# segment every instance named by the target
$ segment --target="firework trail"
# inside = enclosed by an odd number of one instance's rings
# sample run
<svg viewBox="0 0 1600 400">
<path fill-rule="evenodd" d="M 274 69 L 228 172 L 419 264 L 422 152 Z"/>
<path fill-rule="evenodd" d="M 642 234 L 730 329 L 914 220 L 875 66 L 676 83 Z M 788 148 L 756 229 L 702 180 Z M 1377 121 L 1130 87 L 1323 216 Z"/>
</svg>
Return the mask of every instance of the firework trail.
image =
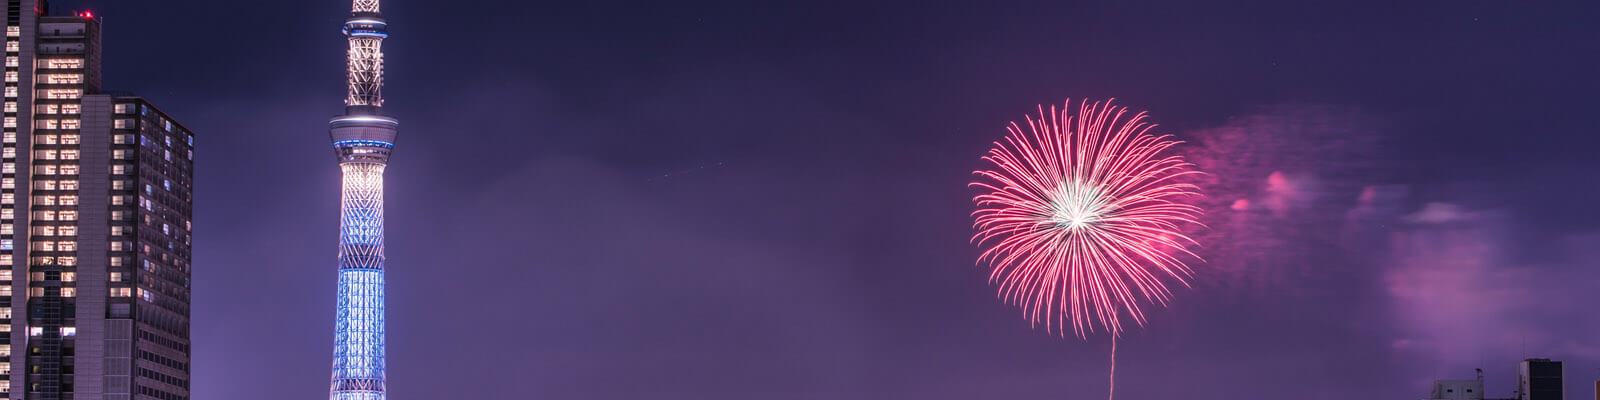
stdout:
<svg viewBox="0 0 1600 400">
<path fill-rule="evenodd" d="M 975 171 L 977 189 L 973 242 L 984 248 L 978 261 L 992 266 L 990 281 L 998 286 L 999 298 L 1018 306 L 1032 325 L 1065 334 L 1068 323 L 1080 340 L 1099 330 L 1111 334 L 1114 386 L 1115 339 L 1123 332 L 1127 319 L 1142 327 L 1146 321 L 1141 303 L 1164 305 L 1171 300 L 1168 280 L 1186 286 L 1192 271 L 1179 257 L 1197 258 L 1187 247 L 1196 244 L 1181 229 L 1198 225 L 1201 208 L 1188 202 L 1200 198 L 1199 187 L 1185 181 L 1187 176 L 1201 173 L 1180 156 L 1166 154 L 1180 142 L 1167 135 L 1148 134 L 1155 125 L 1146 122 L 1143 111 L 1129 116 L 1127 108 L 1111 106 L 1111 102 L 1081 102 L 1075 116 L 1068 101 L 1061 109 L 1039 107 L 1039 119 L 1027 118 L 1027 130 L 1013 121 L 1003 142 L 997 142 L 984 158 L 994 169 Z"/>
</svg>

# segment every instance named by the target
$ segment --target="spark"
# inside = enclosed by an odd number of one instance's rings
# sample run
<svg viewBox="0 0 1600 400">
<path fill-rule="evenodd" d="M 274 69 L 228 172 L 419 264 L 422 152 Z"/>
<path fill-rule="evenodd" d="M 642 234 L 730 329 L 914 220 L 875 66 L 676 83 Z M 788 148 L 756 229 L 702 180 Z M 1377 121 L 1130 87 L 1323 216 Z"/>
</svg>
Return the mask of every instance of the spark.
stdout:
<svg viewBox="0 0 1600 400">
<path fill-rule="evenodd" d="M 973 241 L 983 249 L 978 261 L 991 267 L 990 279 L 1002 300 L 1019 307 L 1032 326 L 1065 334 L 1068 324 L 1079 339 L 1099 330 L 1120 337 L 1129 320 L 1141 327 L 1145 324 L 1144 303 L 1165 306 L 1173 297 L 1168 282 L 1187 286 L 1193 271 L 1182 261 L 1187 258 L 1199 259 L 1188 248 L 1196 244 L 1183 230 L 1200 225 L 1201 208 L 1189 202 L 1200 197 L 1200 189 L 1183 178 L 1200 172 L 1180 155 L 1169 154 L 1180 142 L 1168 135 L 1153 135 L 1145 112 L 1134 113 L 1106 102 L 1081 102 L 1075 115 L 1067 102 L 1060 109 L 1039 107 L 1039 118 L 1027 117 L 1026 129 L 1014 122 L 1008 126 L 1009 134 L 983 157 L 993 169 L 975 171 L 976 204 Z"/>
</svg>

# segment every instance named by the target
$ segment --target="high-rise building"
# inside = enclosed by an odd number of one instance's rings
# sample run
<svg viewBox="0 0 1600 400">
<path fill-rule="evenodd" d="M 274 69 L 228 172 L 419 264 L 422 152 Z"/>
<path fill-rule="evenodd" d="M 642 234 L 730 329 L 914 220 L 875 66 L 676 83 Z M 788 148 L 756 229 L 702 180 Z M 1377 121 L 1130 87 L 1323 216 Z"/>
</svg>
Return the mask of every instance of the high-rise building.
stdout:
<svg viewBox="0 0 1600 400">
<path fill-rule="evenodd" d="M 1545 358 L 1530 358 L 1525 360 L 1520 364 L 1517 395 L 1519 400 L 1564 400 L 1563 377 L 1562 363 Z"/>
<path fill-rule="evenodd" d="M 91 12 L 52 16 L 47 0 L 6 0 L 6 18 L 2 140 L 0 158 L 0 330 L 9 334 L 0 336 L 0 397 L 48 400 L 93 399 L 147 399 L 180 400 L 189 398 L 189 325 L 193 160 L 193 134 L 143 98 L 101 92 L 101 25 Z"/>
<path fill-rule="evenodd" d="M 383 174 L 397 133 L 398 120 L 381 115 L 383 58 L 381 46 L 387 35 L 378 0 L 353 0 L 352 11 L 343 28 L 348 43 L 347 74 L 348 81 L 345 114 L 330 120 L 330 135 L 343 177 L 336 326 L 330 394 L 332 400 L 382 400 L 386 398 L 384 308 Z"/>
</svg>

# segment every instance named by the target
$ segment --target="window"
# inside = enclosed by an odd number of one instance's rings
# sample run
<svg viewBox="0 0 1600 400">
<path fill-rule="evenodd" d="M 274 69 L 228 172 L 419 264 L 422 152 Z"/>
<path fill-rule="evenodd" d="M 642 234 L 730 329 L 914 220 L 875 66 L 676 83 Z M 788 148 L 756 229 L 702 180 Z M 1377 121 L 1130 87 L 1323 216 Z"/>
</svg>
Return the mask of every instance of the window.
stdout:
<svg viewBox="0 0 1600 400">
<path fill-rule="evenodd" d="M 76 288 L 72 287 L 61 287 L 61 297 L 76 297 Z M 64 327 L 63 330 L 63 335 L 72 335 L 67 331 L 75 328 L 69 327 Z"/>
<path fill-rule="evenodd" d="M 78 190 L 79 188 L 77 180 L 61 180 L 59 186 L 61 190 Z"/>
<path fill-rule="evenodd" d="M 76 282 L 76 272 L 62 272 L 61 281 L 66 282 Z"/>
<path fill-rule="evenodd" d="M 59 204 L 65 206 L 71 206 L 78 205 L 78 195 L 64 195 L 59 197 Z"/>
<path fill-rule="evenodd" d="M 13 128 L 17 127 L 17 117 L 5 117 L 4 120 L 3 127 L 8 128 Z"/>
<path fill-rule="evenodd" d="M 60 69 L 72 69 L 83 68 L 83 59 L 42 59 L 39 61 L 43 68 Z M 9 66 L 16 66 L 14 65 L 9 65 L 15 63 L 8 60 L 8 65 Z"/>
<path fill-rule="evenodd" d="M 61 175 L 79 175 L 79 165 L 73 164 L 68 164 L 64 165 L 60 165 L 59 172 Z"/>
<path fill-rule="evenodd" d="M 76 245 L 76 241 L 61 241 L 57 243 L 57 250 L 66 252 L 75 251 L 77 250 Z M 67 212 L 63 212 L 64 215 Z"/>
<path fill-rule="evenodd" d="M 76 99 L 81 98 L 83 94 L 83 90 L 78 88 L 69 88 L 65 89 L 44 89 L 40 91 L 40 97 L 47 99 Z"/>
<path fill-rule="evenodd" d="M 60 129 L 81 129 L 81 120 L 75 119 L 60 120 Z"/>
<path fill-rule="evenodd" d="M 110 288 L 110 297 L 131 297 L 131 288 Z"/>
<path fill-rule="evenodd" d="M 42 129 L 57 129 L 59 125 L 58 120 L 53 120 L 48 119 L 44 120 L 38 120 L 37 128 Z"/>
<path fill-rule="evenodd" d="M 113 127 L 115 129 L 132 129 L 134 126 L 132 119 L 118 119 L 114 120 Z"/>
<path fill-rule="evenodd" d="M 78 214 L 77 210 L 64 210 L 59 212 L 60 220 L 65 221 L 73 221 L 77 220 Z"/>
<path fill-rule="evenodd" d="M 76 331 L 75 327 L 61 327 L 61 336 L 75 336 Z M 62 297 L 75 297 L 75 293 L 72 295 L 68 295 L 68 290 L 74 290 L 71 288 L 63 288 L 63 293 Z"/>
<path fill-rule="evenodd" d="M 44 74 L 43 79 L 43 83 L 52 84 L 78 84 L 83 83 L 83 74 Z"/>
<path fill-rule="evenodd" d="M 61 109 L 63 114 L 81 114 L 81 104 L 62 104 Z"/>
<path fill-rule="evenodd" d="M 73 149 L 65 149 L 60 151 L 61 159 L 66 160 L 75 160 L 79 158 L 79 150 Z"/>
<path fill-rule="evenodd" d="M 109 282 L 122 282 L 122 272 L 109 272 Z"/>
<path fill-rule="evenodd" d="M 131 108 L 133 104 L 124 103 L 114 104 L 114 113 L 119 114 L 128 114 L 132 113 Z"/>
</svg>

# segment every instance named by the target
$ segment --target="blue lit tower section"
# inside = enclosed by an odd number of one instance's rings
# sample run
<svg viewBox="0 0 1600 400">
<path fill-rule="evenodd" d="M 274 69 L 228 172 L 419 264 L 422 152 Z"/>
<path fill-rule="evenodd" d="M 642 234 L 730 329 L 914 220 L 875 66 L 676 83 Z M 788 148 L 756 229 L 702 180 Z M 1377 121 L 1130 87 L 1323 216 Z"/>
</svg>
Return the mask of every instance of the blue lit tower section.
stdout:
<svg viewBox="0 0 1600 400">
<path fill-rule="evenodd" d="M 354 0 L 352 13 L 343 30 L 348 40 L 348 92 L 345 115 L 330 120 L 330 133 L 343 176 L 336 331 L 330 400 L 383 400 L 386 394 L 385 384 L 383 175 L 397 132 L 398 121 L 381 115 L 382 59 L 381 44 L 387 36 L 377 0 Z"/>
</svg>

